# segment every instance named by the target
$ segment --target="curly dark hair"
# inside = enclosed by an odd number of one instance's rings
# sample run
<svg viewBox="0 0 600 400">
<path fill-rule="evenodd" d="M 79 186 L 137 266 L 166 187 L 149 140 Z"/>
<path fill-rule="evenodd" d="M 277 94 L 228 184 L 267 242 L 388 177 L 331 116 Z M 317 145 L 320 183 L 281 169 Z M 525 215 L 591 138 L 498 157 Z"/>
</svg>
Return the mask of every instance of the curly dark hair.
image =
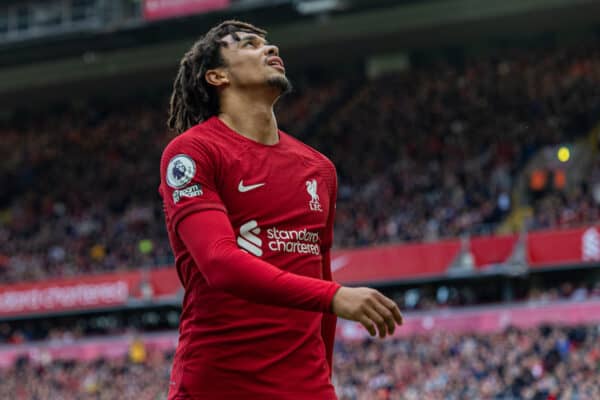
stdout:
<svg viewBox="0 0 600 400">
<path fill-rule="evenodd" d="M 229 20 L 221 23 L 211 29 L 202 37 L 185 53 L 180 62 L 179 70 L 173 84 L 173 91 L 170 99 L 169 114 L 167 125 L 172 130 L 179 134 L 210 117 L 218 114 L 220 105 L 215 87 L 209 84 L 204 77 L 207 70 L 224 66 L 221 49 L 226 44 L 222 39 L 230 33 L 235 41 L 241 40 L 236 32 L 245 32 L 252 33 L 265 37 L 268 32 L 251 24 L 235 20 Z"/>
</svg>

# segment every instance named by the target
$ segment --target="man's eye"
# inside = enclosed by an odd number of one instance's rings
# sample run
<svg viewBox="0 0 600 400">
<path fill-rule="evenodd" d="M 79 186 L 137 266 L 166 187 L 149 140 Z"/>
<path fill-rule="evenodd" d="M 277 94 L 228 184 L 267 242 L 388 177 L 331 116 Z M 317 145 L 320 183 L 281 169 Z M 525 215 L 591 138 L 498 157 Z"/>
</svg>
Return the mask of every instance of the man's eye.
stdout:
<svg viewBox="0 0 600 400">
<path fill-rule="evenodd" d="M 244 47 L 249 47 L 247 46 L 255 47 L 254 43 L 252 42 L 245 42 L 243 46 Z"/>
</svg>

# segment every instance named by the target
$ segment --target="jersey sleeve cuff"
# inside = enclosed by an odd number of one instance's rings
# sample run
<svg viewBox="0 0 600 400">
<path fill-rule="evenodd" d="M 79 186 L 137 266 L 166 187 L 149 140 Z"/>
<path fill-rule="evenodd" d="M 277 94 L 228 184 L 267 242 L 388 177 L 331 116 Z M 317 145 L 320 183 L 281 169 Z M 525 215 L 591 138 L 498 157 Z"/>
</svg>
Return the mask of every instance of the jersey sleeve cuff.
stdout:
<svg viewBox="0 0 600 400">
<path fill-rule="evenodd" d="M 323 300 L 323 311 L 327 313 L 333 314 L 333 303 L 332 305 L 333 298 L 335 294 L 341 287 L 341 285 L 335 282 L 328 282 L 330 283 L 329 287 L 328 287 Z"/>
</svg>

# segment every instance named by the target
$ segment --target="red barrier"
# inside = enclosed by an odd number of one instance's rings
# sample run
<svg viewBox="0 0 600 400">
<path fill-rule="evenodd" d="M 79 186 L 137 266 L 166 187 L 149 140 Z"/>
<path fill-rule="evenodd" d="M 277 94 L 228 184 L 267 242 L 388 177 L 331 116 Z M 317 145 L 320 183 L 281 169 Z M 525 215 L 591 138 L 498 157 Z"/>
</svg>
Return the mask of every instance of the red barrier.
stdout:
<svg viewBox="0 0 600 400">
<path fill-rule="evenodd" d="M 155 297 L 171 297 L 176 295 L 179 291 L 183 289 L 178 277 L 175 267 L 169 267 L 167 268 L 155 269 L 150 272 L 150 283 Z"/>
<path fill-rule="evenodd" d="M 144 0 L 143 5 L 143 14 L 145 20 L 156 20 L 165 19 L 193 14 L 197 14 L 222 9 L 228 8 L 231 0 Z"/>
<path fill-rule="evenodd" d="M 460 241 L 455 240 L 427 244 L 393 245 L 362 249 L 334 251 L 332 259 L 332 267 L 334 279 L 345 284 L 363 283 L 367 282 L 372 283 L 397 281 L 407 279 L 435 277 L 444 275 L 447 268 L 460 250 Z"/>
<path fill-rule="evenodd" d="M 527 239 L 528 257 L 528 262 L 532 268 L 539 267 L 557 266 L 568 264 L 572 265 L 600 261 L 600 234 L 597 227 L 593 226 L 584 228 L 546 231 L 533 232 L 529 234 Z"/>
<path fill-rule="evenodd" d="M 0 286 L 0 316 L 59 311 L 94 308 L 125 304 L 129 298 L 140 296 L 141 273 L 137 271 L 125 273 L 100 275 L 32 283 L 24 283 Z"/>
<path fill-rule="evenodd" d="M 474 257 L 476 267 L 479 268 L 494 264 L 499 264 L 505 262 L 510 256 L 518 239 L 518 235 L 505 235 L 501 236 L 492 236 L 474 237 L 470 239 L 470 249 Z"/>
</svg>

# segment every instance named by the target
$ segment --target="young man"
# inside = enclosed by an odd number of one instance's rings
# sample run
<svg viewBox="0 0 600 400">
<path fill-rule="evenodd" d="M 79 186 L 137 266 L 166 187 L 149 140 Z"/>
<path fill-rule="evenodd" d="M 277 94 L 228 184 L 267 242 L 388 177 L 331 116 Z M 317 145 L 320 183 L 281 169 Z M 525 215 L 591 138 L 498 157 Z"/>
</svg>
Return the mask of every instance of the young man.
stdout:
<svg viewBox="0 0 600 400">
<path fill-rule="evenodd" d="M 331 381 L 333 343 L 337 316 L 361 322 L 375 336 L 377 327 L 381 337 L 392 333 L 403 318 L 394 302 L 372 289 L 343 287 L 331 281 L 330 257 L 337 186 L 335 168 L 325 156 L 278 130 L 272 106 L 290 87 L 278 49 L 265 40 L 265 31 L 240 21 L 227 21 L 213 28 L 184 55 L 174 84 L 168 126 L 180 134 L 170 142 L 162 156 L 160 193 L 164 202 L 166 222 L 179 276 L 185 290 L 180 326 L 180 337 L 170 380 L 169 399 L 234 400 L 246 399 L 275 400 L 330 400 L 336 398 Z"/>
</svg>

